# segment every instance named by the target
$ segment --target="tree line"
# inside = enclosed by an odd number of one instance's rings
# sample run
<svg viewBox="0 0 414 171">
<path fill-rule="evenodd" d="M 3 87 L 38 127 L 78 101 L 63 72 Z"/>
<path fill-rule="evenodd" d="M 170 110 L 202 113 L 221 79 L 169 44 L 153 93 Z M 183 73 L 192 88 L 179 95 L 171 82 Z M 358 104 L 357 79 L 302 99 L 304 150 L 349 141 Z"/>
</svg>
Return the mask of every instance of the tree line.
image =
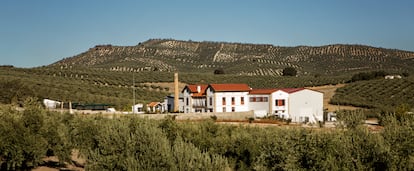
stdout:
<svg viewBox="0 0 414 171">
<path fill-rule="evenodd" d="M 72 150 L 76 149 L 86 161 L 84 167 L 88 170 L 414 170 L 414 119 L 412 115 L 404 114 L 397 116 L 392 113 L 386 115 L 380 120 L 384 128 L 377 132 L 372 132 L 362 125 L 363 115 L 359 112 L 343 112 L 337 115 L 340 121 L 336 129 L 305 128 L 297 127 L 271 127 L 239 126 L 218 124 L 211 120 L 196 122 L 178 122 L 172 117 L 161 120 L 153 120 L 130 116 L 108 119 L 101 116 L 88 117 L 47 111 L 40 107 L 36 100 L 30 99 L 25 101 L 25 110 L 20 111 L 8 106 L 0 108 L 0 155 L 0 164 L 1 170 L 25 170 L 44 164 L 43 157 L 48 156 L 57 156 L 62 164 L 72 162 L 70 157 Z"/>
</svg>

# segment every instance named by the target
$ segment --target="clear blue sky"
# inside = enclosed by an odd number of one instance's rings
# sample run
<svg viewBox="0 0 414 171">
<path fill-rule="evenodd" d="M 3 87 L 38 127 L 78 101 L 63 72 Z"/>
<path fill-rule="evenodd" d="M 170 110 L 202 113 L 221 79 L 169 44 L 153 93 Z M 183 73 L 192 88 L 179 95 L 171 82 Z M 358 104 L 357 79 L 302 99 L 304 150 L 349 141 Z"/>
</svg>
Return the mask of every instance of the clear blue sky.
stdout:
<svg viewBox="0 0 414 171">
<path fill-rule="evenodd" d="M 13 65 L 19 67 L 33 67 L 47 65 L 66 57 L 70 57 L 81 53 L 98 44 L 129 45 L 134 45 L 152 38 L 171 38 L 181 40 L 238 42 L 249 43 L 271 44 L 281 46 L 291 46 L 306 45 L 315 46 L 331 44 L 362 44 L 371 46 L 414 51 L 414 0 L 408 0 L 203 0 L 148 0 L 144 1 L 134 0 L 114 1 L 102 0 L 0 0 L 0 65 Z"/>
</svg>

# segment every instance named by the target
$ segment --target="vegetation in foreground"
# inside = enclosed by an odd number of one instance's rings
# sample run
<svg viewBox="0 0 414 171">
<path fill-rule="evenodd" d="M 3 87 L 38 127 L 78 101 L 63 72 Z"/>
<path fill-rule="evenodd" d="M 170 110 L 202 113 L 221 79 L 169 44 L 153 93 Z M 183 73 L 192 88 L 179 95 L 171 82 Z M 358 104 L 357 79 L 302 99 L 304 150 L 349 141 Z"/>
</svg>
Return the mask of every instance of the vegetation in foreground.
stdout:
<svg viewBox="0 0 414 171">
<path fill-rule="evenodd" d="M 25 104 L 25 111 L 18 111 L 11 107 L 0 107 L 0 170 L 23 170 L 32 168 L 42 164 L 42 158 L 51 155 L 57 156 L 61 162 L 71 162 L 70 154 L 73 149 L 77 149 L 86 160 L 85 169 L 90 170 L 414 170 L 414 118 L 408 113 L 383 115 L 381 122 L 384 127 L 380 132 L 371 133 L 362 123 L 362 115 L 358 112 L 345 112 L 338 116 L 343 122 L 339 129 L 323 129 L 268 127 L 255 127 L 233 126 L 216 124 L 211 120 L 196 123 L 182 122 L 177 122 L 172 118 L 156 121 L 129 116 L 113 119 L 107 119 L 99 116 L 95 117 L 83 117 L 47 111 L 41 108 L 35 100 L 28 100 Z"/>
</svg>

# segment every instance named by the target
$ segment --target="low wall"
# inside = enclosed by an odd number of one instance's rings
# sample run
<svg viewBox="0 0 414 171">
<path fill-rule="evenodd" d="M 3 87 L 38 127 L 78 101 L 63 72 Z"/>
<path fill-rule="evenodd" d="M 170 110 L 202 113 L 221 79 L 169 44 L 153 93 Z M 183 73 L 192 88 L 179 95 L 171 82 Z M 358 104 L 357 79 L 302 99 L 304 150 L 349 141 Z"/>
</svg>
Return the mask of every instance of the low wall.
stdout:
<svg viewBox="0 0 414 171">
<path fill-rule="evenodd" d="M 235 112 L 217 113 L 213 112 L 205 113 L 187 113 L 167 114 L 137 114 L 137 116 L 144 117 L 146 117 L 150 119 L 162 119 L 167 116 L 171 116 L 176 115 L 176 120 L 199 120 L 208 119 L 212 117 L 210 116 L 215 116 L 220 120 L 245 120 L 249 118 L 254 117 L 254 112 L 252 111 L 249 111 L 245 112 Z"/>
</svg>

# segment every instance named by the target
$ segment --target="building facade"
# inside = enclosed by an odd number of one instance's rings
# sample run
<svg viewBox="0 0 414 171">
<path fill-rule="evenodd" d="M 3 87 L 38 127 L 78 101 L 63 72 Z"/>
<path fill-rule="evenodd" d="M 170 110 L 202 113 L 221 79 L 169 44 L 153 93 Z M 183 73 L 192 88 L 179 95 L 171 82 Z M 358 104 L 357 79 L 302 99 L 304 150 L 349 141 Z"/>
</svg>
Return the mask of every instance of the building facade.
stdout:
<svg viewBox="0 0 414 171">
<path fill-rule="evenodd" d="M 206 95 L 205 96 L 207 86 L 209 85 L 186 85 L 182 91 L 183 99 L 183 107 L 184 113 L 193 113 L 208 112 L 207 108 Z"/>
<path fill-rule="evenodd" d="M 248 100 L 247 102 L 249 91 L 252 89 L 246 84 L 210 84 L 206 89 L 207 107 L 208 111 L 213 112 L 238 112 L 249 111 L 248 104 Z"/>
</svg>

